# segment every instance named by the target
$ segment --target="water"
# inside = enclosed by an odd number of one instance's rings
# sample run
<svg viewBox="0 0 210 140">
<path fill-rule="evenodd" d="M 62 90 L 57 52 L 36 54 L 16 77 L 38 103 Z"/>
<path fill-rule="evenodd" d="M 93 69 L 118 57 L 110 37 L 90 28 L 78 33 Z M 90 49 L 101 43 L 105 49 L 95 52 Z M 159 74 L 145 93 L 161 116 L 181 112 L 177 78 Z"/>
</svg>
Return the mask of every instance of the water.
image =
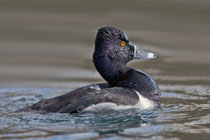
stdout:
<svg viewBox="0 0 210 140">
<path fill-rule="evenodd" d="M 131 139 L 209 139 L 210 135 L 210 77 L 209 73 L 210 69 L 210 39 L 210 20 L 209 16 L 210 10 L 210 2 L 206 0 L 136 0 L 130 1 L 122 0 L 97 2 L 97 0 L 84 1 L 80 0 L 72 0 L 68 1 L 58 0 L 33 1 L 23 0 L 9 0 L 0 2 L 0 98 L 0 139 L 20 139 L 24 138 L 31 139 Z M 41 114 L 21 112 L 17 113 L 15 111 L 44 99 L 50 98 L 61 95 L 74 89 L 96 82 L 102 82 L 103 80 L 94 68 L 92 61 L 92 56 L 96 31 L 100 27 L 106 25 L 112 25 L 123 29 L 129 36 L 133 43 L 145 50 L 159 53 L 159 59 L 143 61 L 136 60 L 128 65 L 149 73 L 159 85 L 162 92 L 162 102 L 161 107 L 147 110 L 128 109 L 110 112 L 98 113 L 58 114 L 60 113 Z"/>
</svg>

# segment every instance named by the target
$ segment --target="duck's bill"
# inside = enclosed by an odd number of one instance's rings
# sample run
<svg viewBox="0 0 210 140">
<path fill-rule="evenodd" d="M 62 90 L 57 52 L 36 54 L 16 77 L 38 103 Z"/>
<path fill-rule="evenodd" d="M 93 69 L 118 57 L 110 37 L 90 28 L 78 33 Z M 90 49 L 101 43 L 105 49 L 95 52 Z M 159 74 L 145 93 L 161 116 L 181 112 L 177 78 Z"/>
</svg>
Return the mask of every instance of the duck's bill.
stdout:
<svg viewBox="0 0 210 140">
<path fill-rule="evenodd" d="M 150 52 L 147 52 L 142 50 L 138 48 L 134 45 L 134 59 L 148 59 L 157 58 L 158 56 L 158 54 Z"/>
</svg>

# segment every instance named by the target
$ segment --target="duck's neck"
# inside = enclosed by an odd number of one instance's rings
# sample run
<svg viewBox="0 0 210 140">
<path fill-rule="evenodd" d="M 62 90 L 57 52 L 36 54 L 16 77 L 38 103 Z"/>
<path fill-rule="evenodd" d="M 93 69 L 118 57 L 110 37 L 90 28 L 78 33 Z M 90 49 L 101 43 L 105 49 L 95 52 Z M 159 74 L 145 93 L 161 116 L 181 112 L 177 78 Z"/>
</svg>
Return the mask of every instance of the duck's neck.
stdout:
<svg viewBox="0 0 210 140">
<path fill-rule="evenodd" d="M 107 56 L 103 55 L 105 56 L 95 56 L 94 54 L 93 59 L 94 63 L 96 68 L 101 75 L 109 84 L 114 86 L 120 79 L 124 75 L 126 74 L 129 68 L 123 63 L 118 62 L 120 61 L 114 61 L 110 60 Z"/>
</svg>

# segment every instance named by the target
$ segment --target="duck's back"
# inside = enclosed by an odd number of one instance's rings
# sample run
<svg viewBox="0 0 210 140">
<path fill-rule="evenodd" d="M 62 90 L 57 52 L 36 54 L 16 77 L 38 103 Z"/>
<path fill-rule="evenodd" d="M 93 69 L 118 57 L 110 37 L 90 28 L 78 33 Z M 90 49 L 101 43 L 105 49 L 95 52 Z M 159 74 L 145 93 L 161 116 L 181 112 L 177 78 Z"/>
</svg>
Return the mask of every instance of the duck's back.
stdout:
<svg viewBox="0 0 210 140">
<path fill-rule="evenodd" d="M 95 105 L 101 103 L 113 103 L 119 106 L 121 105 L 124 106 L 128 106 L 126 105 L 132 106 L 138 103 L 139 99 L 139 97 L 134 90 L 128 89 L 129 88 L 117 87 L 111 87 L 106 83 L 102 83 L 104 84 L 96 84 L 87 86 L 70 92 L 58 97 L 41 101 L 33 105 L 26 108 L 27 111 L 33 111 L 41 113 L 59 112 L 62 113 L 72 113 L 79 112 L 88 107 L 92 105 Z"/>
</svg>

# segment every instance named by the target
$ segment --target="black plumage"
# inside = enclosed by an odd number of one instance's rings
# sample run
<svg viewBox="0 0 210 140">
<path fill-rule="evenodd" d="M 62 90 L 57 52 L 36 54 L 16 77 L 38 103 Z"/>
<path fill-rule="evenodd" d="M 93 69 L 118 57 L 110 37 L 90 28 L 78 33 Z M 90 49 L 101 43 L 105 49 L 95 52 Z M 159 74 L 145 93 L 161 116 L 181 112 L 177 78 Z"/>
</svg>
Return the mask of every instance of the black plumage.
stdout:
<svg viewBox="0 0 210 140">
<path fill-rule="evenodd" d="M 142 95 L 158 104 L 160 103 L 160 93 L 159 89 L 157 85 L 148 74 L 132 68 L 126 67 L 127 63 L 134 59 L 137 51 L 134 45 L 130 41 L 128 37 L 125 33 L 118 29 L 113 27 L 104 27 L 99 29 L 96 37 L 95 46 L 95 50 L 93 56 L 93 61 L 97 70 L 101 75 L 108 83 L 95 84 L 84 87 L 77 89 L 58 97 L 41 101 L 31 106 L 25 108 L 25 110 L 38 112 L 41 113 L 57 112 L 64 113 L 72 113 L 79 112 L 88 107 L 94 104 L 109 102 L 114 103 L 118 105 L 129 105 L 134 106 L 139 100 L 139 96 L 135 93 L 137 91 Z M 125 46 L 120 46 L 121 42 L 125 43 Z M 145 55 L 143 51 L 137 52 L 143 54 L 141 55 Z"/>
</svg>

